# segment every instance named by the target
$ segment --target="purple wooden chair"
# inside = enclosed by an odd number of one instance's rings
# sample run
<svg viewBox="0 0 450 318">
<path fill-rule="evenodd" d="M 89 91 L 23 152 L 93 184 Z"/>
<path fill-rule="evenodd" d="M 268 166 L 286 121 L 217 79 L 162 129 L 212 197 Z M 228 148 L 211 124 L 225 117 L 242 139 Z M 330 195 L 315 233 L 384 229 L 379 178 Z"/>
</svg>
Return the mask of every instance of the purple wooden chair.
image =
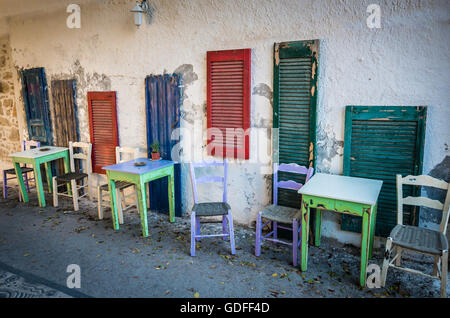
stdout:
<svg viewBox="0 0 450 318">
<path fill-rule="evenodd" d="M 21 169 L 23 176 L 24 181 L 27 191 L 30 192 L 30 189 L 35 188 L 35 186 L 30 186 L 29 182 L 31 181 L 35 182 L 34 172 L 33 168 L 27 167 L 26 163 Z M 3 170 L 3 196 L 6 200 L 7 196 L 7 187 L 8 189 L 7 181 L 10 180 L 17 179 L 16 173 L 14 168 L 10 169 Z M 34 148 L 40 148 L 40 142 L 31 140 L 24 140 L 22 143 L 22 149 L 25 151 Z M 28 173 L 33 172 L 33 177 L 29 179 L 28 174 Z M 21 194 L 19 189 L 19 199 L 21 202 Z M 8 178 L 8 175 L 13 175 L 13 176 Z"/>
<path fill-rule="evenodd" d="M 286 172 L 306 175 L 305 184 L 312 176 L 314 171 L 313 167 L 307 168 L 293 163 L 289 164 L 279 164 L 275 163 L 273 168 L 274 172 L 273 177 L 273 205 L 265 207 L 263 211 L 259 212 L 257 218 L 256 231 L 255 254 L 256 256 L 260 256 L 262 240 L 267 240 L 275 243 L 279 243 L 291 246 L 293 247 L 293 265 L 297 267 L 297 259 L 298 247 L 301 242 L 299 238 L 299 234 L 301 230 L 300 217 L 300 210 L 293 208 L 278 205 L 278 189 L 281 188 L 297 191 L 304 185 L 302 184 L 291 180 L 287 181 L 278 181 L 278 172 Z M 280 240 L 279 241 L 277 232 L 278 228 L 292 231 L 293 235 L 292 243 Z M 272 223 L 271 227 L 272 231 L 262 237 L 262 228 L 270 224 Z M 288 224 L 292 224 L 292 228 L 278 225 L 278 223 Z M 262 218 L 270 220 L 262 226 Z"/>
<path fill-rule="evenodd" d="M 191 163 L 190 165 L 191 179 L 194 197 L 194 205 L 191 214 L 191 256 L 195 256 L 195 241 L 203 237 L 223 237 L 224 241 L 228 237 L 230 238 L 231 250 L 231 254 L 235 254 L 235 246 L 233 224 L 231 211 L 231 207 L 227 202 L 227 162 L 225 158 L 223 163 L 218 162 L 208 163 L 204 162 L 200 163 Z M 223 183 L 223 202 L 216 202 L 198 203 L 197 184 L 206 183 L 214 183 L 219 182 Z M 200 235 L 200 217 L 208 217 L 210 216 L 222 216 L 222 234 L 214 235 Z M 196 178 L 195 172 L 195 168 L 210 167 L 213 166 L 223 166 L 224 170 L 224 177 L 209 175 Z"/>
</svg>

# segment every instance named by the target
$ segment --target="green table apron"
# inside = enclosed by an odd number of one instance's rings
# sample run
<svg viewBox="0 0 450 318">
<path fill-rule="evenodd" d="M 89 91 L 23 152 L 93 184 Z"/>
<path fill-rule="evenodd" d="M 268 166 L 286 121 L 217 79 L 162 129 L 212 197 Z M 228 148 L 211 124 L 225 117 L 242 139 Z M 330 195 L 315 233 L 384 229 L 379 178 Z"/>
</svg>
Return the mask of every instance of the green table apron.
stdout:
<svg viewBox="0 0 450 318">
<path fill-rule="evenodd" d="M 116 198 L 116 190 L 115 181 L 123 181 L 132 183 L 136 186 L 137 192 L 137 204 L 140 215 L 143 236 L 147 238 L 148 234 L 146 187 L 145 189 L 145 183 L 161 178 L 168 177 L 169 222 L 175 222 L 174 208 L 175 204 L 174 191 L 174 162 L 167 160 L 160 160 L 154 161 L 144 158 L 140 158 L 133 160 L 109 166 L 103 168 L 106 172 L 108 180 L 110 198 L 114 229 L 118 231 L 119 227 L 118 214 Z M 146 164 L 142 166 L 136 166 L 135 162 L 141 162 Z"/>
<path fill-rule="evenodd" d="M 311 178 L 298 192 L 302 194 L 301 212 L 302 220 L 301 265 L 301 271 L 307 271 L 308 247 L 308 238 L 310 219 L 310 209 L 316 209 L 316 214 L 314 234 L 314 240 L 315 246 L 320 246 L 322 210 L 354 215 L 362 217 L 361 246 L 360 279 L 360 286 L 365 287 L 366 281 L 368 259 L 372 257 L 372 252 L 376 222 L 377 200 L 378 196 L 381 189 L 382 181 L 377 180 L 331 175 L 318 173 Z"/>
<path fill-rule="evenodd" d="M 20 164 L 30 164 L 33 166 L 36 184 L 37 193 L 40 207 L 45 207 L 46 205 L 42 178 L 40 169 L 40 165 L 44 164 L 45 168 L 49 193 L 52 193 L 52 176 L 51 167 L 49 166 L 49 162 L 62 158 L 64 161 L 64 169 L 65 173 L 70 173 L 69 156 L 69 152 L 68 148 L 62 147 L 56 147 L 44 146 L 44 147 L 27 150 L 22 152 L 14 153 L 9 155 L 12 159 L 18 180 L 19 186 L 24 202 L 29 202 L 29 200 L 22 174 Z"/>
</svg>

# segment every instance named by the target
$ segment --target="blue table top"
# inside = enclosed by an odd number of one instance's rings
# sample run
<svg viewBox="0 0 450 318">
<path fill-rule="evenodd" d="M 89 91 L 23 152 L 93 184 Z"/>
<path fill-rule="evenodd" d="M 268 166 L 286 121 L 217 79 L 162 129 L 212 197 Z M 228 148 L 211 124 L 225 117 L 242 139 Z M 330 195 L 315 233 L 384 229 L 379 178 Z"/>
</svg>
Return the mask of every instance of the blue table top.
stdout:
<svg viewBox="0 0 450 318">
<path fill-rule="evenodd" d="M 140 175 L 163 168 L 170 166 L 175 164 L 175 162 L 168 160 L 152 160 L 145 158 L 140 158 L 132 160 L 104 167 L 101 168 L 105 170 L 110 170 Z M 142 166 L 135 166 L 134 163 L 136 162 L 146 162 L 146 165 Z"/>
</svg>

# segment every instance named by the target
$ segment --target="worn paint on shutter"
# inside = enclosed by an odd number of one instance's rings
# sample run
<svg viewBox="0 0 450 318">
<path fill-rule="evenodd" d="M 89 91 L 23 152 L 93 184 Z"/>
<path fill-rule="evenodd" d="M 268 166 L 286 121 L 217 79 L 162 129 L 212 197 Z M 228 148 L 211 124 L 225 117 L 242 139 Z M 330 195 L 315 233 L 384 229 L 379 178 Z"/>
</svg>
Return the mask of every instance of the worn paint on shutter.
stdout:
<svg viewBox="0 0 450 318">
<path fill-rule="evenodd" d="M 55 145 L 61 147 L 68 147 L 70 141 L 79 141 L 79 135 L 77 113 L 75 80 L 55 80 L 51 82 L 52 98 L 52 105 L 53 117 L 56 121 L 54 136 L 55 134 Z"/>
<path fill-rule="evenodd" d="M 176 130 L 180 128 L 180 115 L 182 99 L 181 85 L 182 80 L 179 74 L 154 75 L 146 77 L 146 104 L 147 126 L 147 145 L 148 157 L 151 158 L 151 144 L 156 141 L 160 144 L 160 154 L 162 159 L 171 160 L 176 160 L 176 158 L 172 158 L 172 151 L 176 145 L 180 140 Z M 167 178 L 155 180 L 149 183 L 150 199 L 150 209 L 154 211 L 168 214 L 169 210 L 168 200 L 160 199 L 168 197 L 168 182 Z M 176 163 L 174 167 L 175 191 L 175 216 L 182 216 L 181 201 L 182 201 L 181 182 L 181 170 L 180 163 Z"/>
<path fill-rule="evenodd" d="M 249 159 L 249 141 L 250 115 L 250 95 L 251 75 L 250 71 L 251 59 L 251 49 L 244 49 L 240 50 L 214 51 L 207 52 L 207 128 L 216 128 L 221 131 L 223 138 L 221 139 L 216 136 L 208 140 L 208 155 L 220 155 L 216 150 L 223 144 L 223 157 L 228 157 L 244 159 Z M 230 129 L 235 129 L 232 134 Z"/>
<path fill-rule="evenodd" d="M 119 142 L 117 122 L 116 93 L 114 92 L 88 92 L 90 130 L 90 134 L 92 146 L 92 164 L 93 172 L 105 174 L 105 172 L 101 167 L 114 164 L 116 160 L 115 155 L 115 147 L 119 146 Z"/>
<path fill-rule="evenodd" d="M 275 43 L 274 48 L 274 109 L 273 118 L 274 136 L 273 145 L 274 151 L 273 158 L 274 162 L 285 163 L 296 163 L 303 166 L 315 166 L 316 151 L 315 147 L 316 141 L 316 106 L 317 98 L 318 40 L 303 41 Z M 299 208 L 300 204 L 299 195 L 293 191 L 279 189 L 278 204 Z M 290 179 L 303 183 L 305 177 L 289 173 L 280 172 L 279 179 L 284 180 Z"/>
<path fill-rule="evenodd" d="M 344 175 L 383 180 L 383 184 L 378 201 L 378 206 L 375 235 L 386 237 L 397 223 L 396 174 L 400 174 L 404 177 L 408 175 L 418 175 L 422 173 L 425 125 L 427 108 L 422 106 L 346 106 L 344 160 Z M 342 230 L 361 232 L 361 218 L 342 214 Z M 404 206 L 404 224 L 418 224 L 419 210 L 411 206 Z M 404 196 L 416 194 L 419 189 L 411 187 L 404 187 Z"/>
<path fill-rule="evenodd" d="M 46 81 L 44 68 L 35 68 L 31 69 L 20 71 L 23 89 L 23 98 L 27 122 L 29 139 L 40 141 L 42 145 L 53 145 L 53 141 L 51 121 L 48 102 L 48 90 Z"/>
<path fill-rule="evenodd" d="M 51 109 L 55 123 L 54 132 L 55 145 L 59 147 L 69 147 L 69 141 L 79 141 L 79 133 L 77 113 L 76 94 L 76 81 L 71 79 L 72 80 L 54 80 L 51 82 L 52 104 Z M 59 175 L 64 174 L 64 168 L 63 159 L 59 159 L 57 166 L 57 174 Z"/>
</svg>

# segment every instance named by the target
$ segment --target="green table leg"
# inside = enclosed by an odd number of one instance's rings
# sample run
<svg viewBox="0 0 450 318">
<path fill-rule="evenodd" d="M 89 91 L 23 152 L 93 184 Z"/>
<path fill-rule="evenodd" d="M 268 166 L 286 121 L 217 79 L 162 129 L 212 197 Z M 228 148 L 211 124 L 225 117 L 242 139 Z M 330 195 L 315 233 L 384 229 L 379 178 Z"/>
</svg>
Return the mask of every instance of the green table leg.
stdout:
<svg viewBox="0 0 450 318">
<path fill-rule="evenodd" d="M 306 201 L 302 201 L 301 206 L 302 224 L 302 228 L 301 257 L 301 270 L 306 272 L 307 268 L 308 248 L 309 226 L 309 221 L 310 209 L 308 204 Z"/>
<path fill-rule="evenodd" d="M 48 161 L 44 163 L 45 168 L 47 181 L 49 193 L 52 193 L 52 175 L 51 168 Z"/>
<path fill-rule="evenodd" d="M 119 228 L 119 221 L 117 207 L 116 196 L 116 192 L 115 181 L 111 179 L 110 180 L 108 176 L 108 183 L 110 198 L 110 202 L 112 214 L 113 224 L 114 230 L 118 230 Z"/>
<path fill-rule="evenodd" d="M 168 189 L 169 209 L 169 218 L 170 222 L 174 222 L 175 221 L 174 208 L 175 203 L 174 192 L 174 174 L 173 165 L 172 168 L 171 173 L 168 179 Z"/>
<path fill-rule="evenodd" d="M 375 234 L 376 222 L 377 206 L 376 205 L 371 207 L 371 217 L 370 234 L 369 253 L 368 257 L 369 259 L 372 258 L 373 254 L 373 250 L 374 238 Z"/>
<path fill-rule="evenodd" d="M 322 211 L 320 209 L 316 208 L 315 211 L 315 216 L 316 214 L 315 221 L 315 232 L 314 241 L 316 247 L 320 246 L 321 232 L 321 231 Z"/>
<path fill-rule="evenodd" d="M 40 165 L 38 161 L 35 161 L 35 162 L 33 166 L 34 172 L 38 198 L 40 207 L 45 207 L 46 205 L 45 201 L 45 197 L 43 188 L 42 179 L 40 168 Z"/>
<path fill-rule="evenodd" d="M 146 198 L 146 194 L 145 183 L 140 180 L 139 181 L 136 185 L 137 186 L 138 202 L 138 207 L 140 214 L 142 229 L 143 238 L 148 236 L 148 228 L 147 215 Z"/>
<path fill-rule="evenodd" d="M 14 166 L 17 178 L 19 182 L 19 186 L 24 203 L 25 202 L 29 202 L 29 200 L 28 195 L 26 190 L 25 185 L 23 178 L 23 175 L 21 169 L 20 164 L 16 162 L 14 162 Z"/>
<path fill-rule="evenodd" d="M 363 214 L 361 245 L 361 254 L 360 277 L 360 285 L 364 288 L 366 285 L 366 279 L 368 259 L 369 250 L 370 238 L 371 215 L 370 210 L 364 209 Z"/>
</svg>

